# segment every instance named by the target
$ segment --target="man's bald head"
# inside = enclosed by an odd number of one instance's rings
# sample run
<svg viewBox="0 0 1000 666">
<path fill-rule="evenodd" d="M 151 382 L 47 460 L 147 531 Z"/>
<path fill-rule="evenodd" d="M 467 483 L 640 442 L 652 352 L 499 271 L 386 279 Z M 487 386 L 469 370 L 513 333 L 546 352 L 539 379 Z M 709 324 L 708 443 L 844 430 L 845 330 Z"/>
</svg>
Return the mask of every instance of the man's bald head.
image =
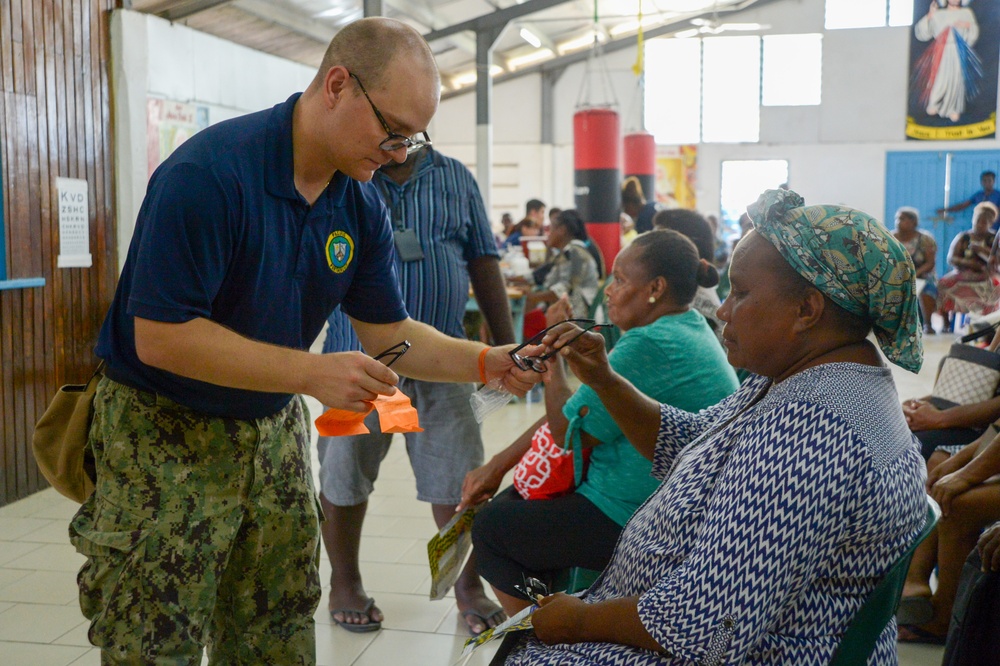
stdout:
<svg viewBox="0 0 1000 666">
<path fill-rule="evenodd" d="M 428 75 L 434 86 L 433 93 L 436 99 L 440 94 L 440 78 L 432 51 L 421 35 L 405 23 L 392 19 L 380 17 L 371 17 L 358 20 L 347 25 L 334 36 L 325 54 L 317 75 L 317 82 L 321 82 L 331 67 L 341 66 L 362 80 L 369 91 L 382 89 L 388 82 L 390 65 L 400 58 L 405 58 L 408 65 Z"/>
</svg>

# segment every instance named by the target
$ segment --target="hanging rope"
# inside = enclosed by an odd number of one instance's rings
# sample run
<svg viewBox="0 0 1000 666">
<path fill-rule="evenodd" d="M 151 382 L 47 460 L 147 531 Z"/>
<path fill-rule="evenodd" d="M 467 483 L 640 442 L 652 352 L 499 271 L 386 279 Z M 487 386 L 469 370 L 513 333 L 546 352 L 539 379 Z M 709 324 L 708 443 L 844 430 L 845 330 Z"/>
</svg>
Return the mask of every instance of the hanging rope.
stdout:
<svg viewBox="0 0 1000 666">
<path fill-rule="evenodd" d="M 637 16 L 638 24 L 636 61 L 632 67 L 632 71 L 637 76 L 636 85 L 625 116 L 626 132 L 644 132 L 645 128 L 643 107 L 644 101 L 644 34 L 642 0 L 639 0 L 639 7 Z M 638 112 L 634 113 L 637 108 Z"/>
<path fill-rule="evenodd" d="M 599 39 L 599 24 L 598 1 L 594 0 L 593 23 L 593 34 L 594 42 L 585 64 L 585 70 L 576 105 L 576 109 L 602 107 L 617 109 L 618 102 L 607 66 L 603 59 L 603 49 Z M 591 78 L 596 75 L 599 79 L 603 94 L 603 104 L 591 99 Z"/>
</svg>

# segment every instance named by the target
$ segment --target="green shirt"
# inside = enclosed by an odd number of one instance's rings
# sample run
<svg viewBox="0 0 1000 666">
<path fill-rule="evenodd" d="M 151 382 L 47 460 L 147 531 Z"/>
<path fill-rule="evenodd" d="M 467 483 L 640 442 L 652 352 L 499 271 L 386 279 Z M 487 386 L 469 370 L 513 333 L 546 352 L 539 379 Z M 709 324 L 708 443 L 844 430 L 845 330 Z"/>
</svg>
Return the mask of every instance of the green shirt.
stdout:
<svg viewBox="0 0 1000 666">
<path fill-rule="evenodd" d="M 693 413 L 719 402 L 739 388 L 736 377 L 723 349 L 700 313 L 690 310 L 684 313 L 664 316 L 651 324 L 632 329 L 624 333 L 609 355 L 611 367 L 645 394 L 659 401 Z M 593 390 L 584 384 L 566 403 L 562 411 L 570 422 L 565 439 L 573 446 L 579 474 L 582 464 L 579 432 L 581 428 L 603 443 L 593 448 L 586 478 L 576 489 L 611 519 L 623 526 L 634 512 L 660 484 L 651 474 L 651 462 L 639 454 L 626 439 Z M 589 408 L 585 417 L 579 414 L 583 407 Z"/>
</svg>

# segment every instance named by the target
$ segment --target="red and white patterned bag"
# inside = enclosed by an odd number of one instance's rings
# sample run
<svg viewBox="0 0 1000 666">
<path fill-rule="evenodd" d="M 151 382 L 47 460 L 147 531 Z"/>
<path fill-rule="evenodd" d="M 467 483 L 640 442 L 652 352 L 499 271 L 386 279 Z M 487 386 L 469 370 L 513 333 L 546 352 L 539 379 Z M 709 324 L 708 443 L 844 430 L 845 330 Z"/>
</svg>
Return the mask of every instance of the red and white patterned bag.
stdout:
<svg viewBox="0 0 1000 666">
<path fill-rule="evenodd" d="M 513 481 L 515 488 L 524 499 L 552 499 L 572 492 L 575 486 L 573 450 L 565 450 L 558 446 L 552 437 L 548 422 L 544 422 L 532 436 L 531 448 L 524 455 L 515 467 Z M 589 449 L 585 449 L 585 462 L 588 457 Z"/>
</svg>

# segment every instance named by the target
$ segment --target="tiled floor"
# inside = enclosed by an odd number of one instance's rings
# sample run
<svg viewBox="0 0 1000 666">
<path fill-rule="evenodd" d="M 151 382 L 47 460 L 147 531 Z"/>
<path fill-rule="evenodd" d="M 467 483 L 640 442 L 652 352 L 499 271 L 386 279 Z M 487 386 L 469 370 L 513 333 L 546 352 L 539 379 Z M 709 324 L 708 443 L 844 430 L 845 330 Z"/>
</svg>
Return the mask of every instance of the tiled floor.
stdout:
<svg viewBox="0 0 1000 666">
<path fill-rule="evenodd" d="M 383 630 L 373 634 L 351 634 L 332 624 L 325 610 L 326 598 L 317 613 L 317 653 L 320 666 L 382 666 L 395 663 L 410 666 L 448 666 L 457 660 L 467 635 L 451 601 L 429 601 L 425 542 L 436 530 L 427 506 L 415 501 L 414 481 L 402 446 L 393 446 L 384 464 L 363 530 L 362 567 L 368 592 L 376 597 L 386 616 Z M 77 605 L 75 573 L 84 560 L 68 543 L 66 527 L 77 506 L 49 489 L 0 509 L 0 664 L 7 666 L 80 666 L 100 664 L 99 652 L 88 644 L 85 623 Z M 484 430 L 488 457 L 539 417 L 542 405 L 519 402 L 488 418 Z M 924 370 L 917 376 L 897 370 L 896 375 L 901 399 L 928 393 L 940 358 L 947 350 L 952 338 L 939 336 L 928 341 Z M 943 650 L 919 646 L 900 646 L 900 663 L 904 666 L 938 666 Z M 481 666 L 487 664 L 492 651 L 485 649 L 470 663 Z M 323 561 L 322 580 L 329 580 L 329 565 Z M 319 407 L 313 402 L 309 406 L 317 416 Z"/>
</svg>

